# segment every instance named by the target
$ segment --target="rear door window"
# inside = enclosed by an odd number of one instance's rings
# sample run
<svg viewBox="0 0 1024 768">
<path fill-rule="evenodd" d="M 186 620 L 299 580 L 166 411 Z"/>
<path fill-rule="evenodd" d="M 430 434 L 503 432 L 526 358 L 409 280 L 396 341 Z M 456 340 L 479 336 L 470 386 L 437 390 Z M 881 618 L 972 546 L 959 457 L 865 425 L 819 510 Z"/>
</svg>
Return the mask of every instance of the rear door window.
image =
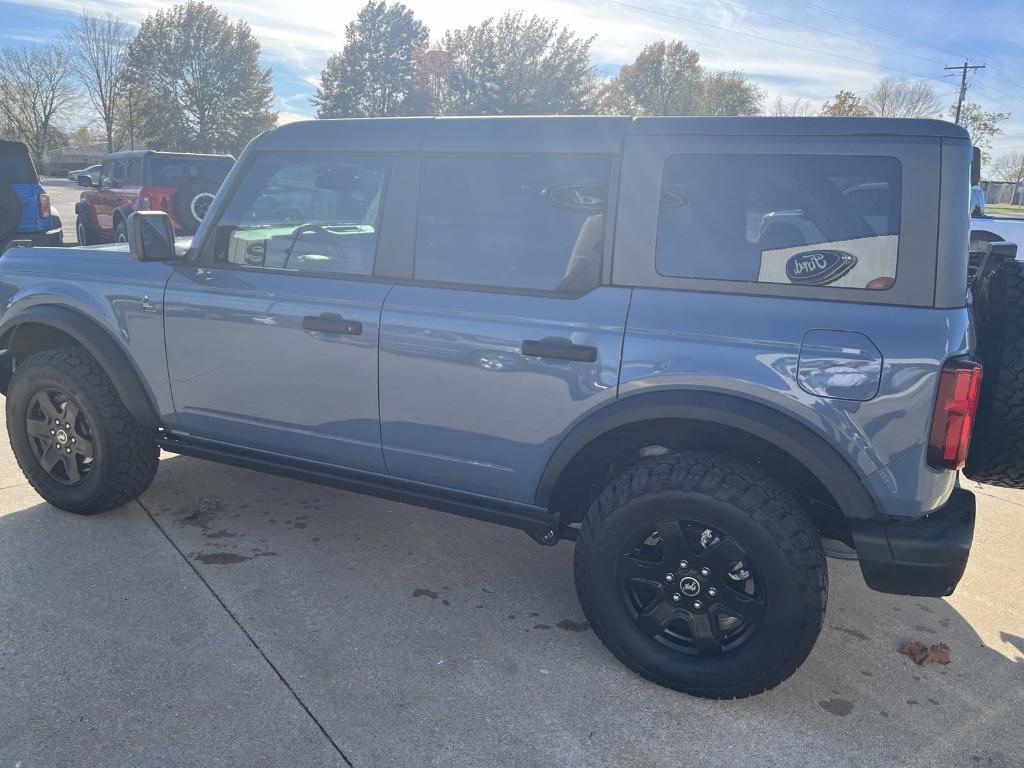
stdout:
<svg viewBox="0 0 1024 768">
<path fill-rule="evenodd" d="M 142 161 L 141 157 L 136 157 L 128 159 L 125 179 L 125 186 L 134 187 L 142 186 Z"/>
<path fill-rule="evenodd" d="M 901 172 L 899 161 L 890 157 L 729 154 L 681 154 L 668 157 L 663 174 L 656 249 L 656 271 L 664 276 L 884 290 L 895 284 L 900 223 Z"/>
<path fill-rule="evenodd" d="M 431 157 L 423 161 L 415 247 L 415 279 L 427 281 L 526 290 L 585 292 L 598 285 L 605 242 L 607 196 L 611 164 L 607 157 L 550 155 L 493 157 L 479 156 Z"/>
</svg>

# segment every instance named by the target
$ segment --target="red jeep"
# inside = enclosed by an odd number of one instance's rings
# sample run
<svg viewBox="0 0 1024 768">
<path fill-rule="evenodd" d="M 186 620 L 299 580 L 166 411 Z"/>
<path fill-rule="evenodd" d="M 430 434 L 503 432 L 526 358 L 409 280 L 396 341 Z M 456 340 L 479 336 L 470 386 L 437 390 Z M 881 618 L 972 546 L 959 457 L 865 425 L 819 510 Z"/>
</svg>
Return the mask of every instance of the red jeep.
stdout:
<svg viewBox="0 0 1024 768">
<path fill-rule="evenodd" d="M 86 175 L 77 176 L 79 185 L 85 188 L 76 207 L 76 232 L 79 246 L 106 241 L 127 242 L 127 215 L 139 210 L 160 210 L 169 214 L 177 232 L 194 234 L 221 184 L 234 162 L 233 156 L 160 152 L 148 150 L 112 153 L 103 160 L 98 183 Z"/>
</svg>

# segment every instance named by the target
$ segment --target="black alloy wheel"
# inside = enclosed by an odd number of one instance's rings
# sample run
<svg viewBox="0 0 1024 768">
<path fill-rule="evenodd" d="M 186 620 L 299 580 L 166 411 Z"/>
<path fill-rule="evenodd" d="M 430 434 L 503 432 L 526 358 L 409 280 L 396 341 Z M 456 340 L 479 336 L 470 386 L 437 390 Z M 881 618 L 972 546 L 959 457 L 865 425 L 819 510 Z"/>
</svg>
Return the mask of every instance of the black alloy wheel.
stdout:
<svg viewBox="0 0 1024 768">
<path fill-rule="evenodd" d="M 625 546 L 617 569 L 620 593 L 640 630 L 671 650 L 687 655 L 712 656 L 730 652 L 744 644 L 757 630 L 765 611 L 767 597 L 759 586 L 755 567 L 742 547 L 724 532 L 693 520 L 669 520 L 658 523 L 655 530 L 641 529 Z"/>
<path fill-rule="evenodd" d="M 38 390 L 30 399 L 25 419 L 27 432 L 33 456 L 42 470 L 58 483 L 68 486 L 78 485 L 85 481 L 93 467 L 94 449 L 92 428 L 78 403 L 66 393 L 57 389 L 48 388 Z"/>
</svg>

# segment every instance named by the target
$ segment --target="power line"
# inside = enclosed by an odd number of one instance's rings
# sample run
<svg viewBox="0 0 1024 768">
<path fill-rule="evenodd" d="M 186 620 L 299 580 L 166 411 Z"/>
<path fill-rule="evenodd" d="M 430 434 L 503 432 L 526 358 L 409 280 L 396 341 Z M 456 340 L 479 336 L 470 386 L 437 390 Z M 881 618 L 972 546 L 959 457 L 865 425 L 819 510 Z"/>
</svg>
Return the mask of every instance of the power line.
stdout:
<svg viewBox="0 0 1024 768">
<path fill-rule="evenodd" d="M 860 64 L 865 64 L 864 60 L 802 45 L 726 27 L 702 20 L 645 7 L 620 0 L 602 0 L 603 2 L 657 16 L 687 22 L 691 24 L 774 44 L 818 54 L 833 59 L 849 61 Z M 915 72 L 885 65 L 875 65 L 882 69 L 910 76 L 917 79 L 929 80 L 939 83 L 944 83 L 941 79 Z"/>
<path fill-rule="evenodd" d="M 952 52 L 935 46 L 918 38 L 880 26 L 856 17 L 852 16 L 802 0 L 787 0 L 788 2 L 811 9 L 830 16 L 867 27 L 895 38 L 901 38 L 931 49 L 948 56 L 953 56 L 959 58 L 961 54 Z"/>
</svg>

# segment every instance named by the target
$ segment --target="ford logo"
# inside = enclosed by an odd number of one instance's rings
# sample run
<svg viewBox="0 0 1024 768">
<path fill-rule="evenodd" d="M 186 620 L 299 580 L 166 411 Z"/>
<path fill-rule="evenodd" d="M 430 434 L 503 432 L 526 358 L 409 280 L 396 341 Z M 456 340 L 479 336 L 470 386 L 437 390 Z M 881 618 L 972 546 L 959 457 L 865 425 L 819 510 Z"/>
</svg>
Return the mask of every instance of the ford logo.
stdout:
<svg viewBox="0 0 1024 768">
<path fill-rule="evenodd" d="M 857 263 L 857 258 L 852 254 L 843 251 L 833 250 L 813 250 L 798 253 L 790 257 L 786 263 L 786 274 L 791 283 L 803 285 L 827 285 L 839 279 L 850 272 Z"/>
</svg>

